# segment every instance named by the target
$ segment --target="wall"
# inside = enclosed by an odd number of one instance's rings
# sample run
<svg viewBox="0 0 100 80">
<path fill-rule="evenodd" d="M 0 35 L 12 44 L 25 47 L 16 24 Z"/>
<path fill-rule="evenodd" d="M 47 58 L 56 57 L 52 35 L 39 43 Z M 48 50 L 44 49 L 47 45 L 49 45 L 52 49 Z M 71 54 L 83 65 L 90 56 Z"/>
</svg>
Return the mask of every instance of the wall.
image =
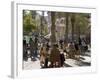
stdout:
<svg viewBox="0 0 100 80">
<path fill-rule="evenodd" d="M 0 29 L 1 27 L 0 32 L 0 80 L 13 80 L 10 78 L 11 62 L 11 0 L 0 0 Z M 99 80 L 100 71 L 99 66 L 100 68 L 100 62 L 99 64 L 100 59 L 99 56 L 100 58 L 100 53 L 99 49 L 100 45 L 100 40 L 99 42 L 100 38 L 99 36 L 100 32 L 100 26 L 99 28 L 100 24 L 99 22 L 100 20 L 100 4 L 99 6 L 100 1 L 98 0 L 34 0 L 34 2 L 44 4 L 67 4 L 69 2 L 73 2 L 71 1 L 75 2 L 71 4 L 75 4 L 90 6 L 95 6 L 97 7 L 97 11 L 98 25 L 96 28 L 97 28 L 97 31 L 95 32 L 97 37 L 95 38 L 96 40 L 96 51 L 98 58 L 97 56 L 98 60 L 97 58 L 98 61 L 97 62 L 98 64 L 97 71 L 96 73 L 84 74 L 77 74 L 67 75 L 69 74 L 62 76 L 49 77 L 38 78 L 34 79 L 34 77 L 33 80 L 49 80 L 55 79 L 60 80 Z M 27 80 L 32 80 L 32 79 L 24 79 Z M 29 1 L 31 0 L 27 0 Z"/>
</svg>

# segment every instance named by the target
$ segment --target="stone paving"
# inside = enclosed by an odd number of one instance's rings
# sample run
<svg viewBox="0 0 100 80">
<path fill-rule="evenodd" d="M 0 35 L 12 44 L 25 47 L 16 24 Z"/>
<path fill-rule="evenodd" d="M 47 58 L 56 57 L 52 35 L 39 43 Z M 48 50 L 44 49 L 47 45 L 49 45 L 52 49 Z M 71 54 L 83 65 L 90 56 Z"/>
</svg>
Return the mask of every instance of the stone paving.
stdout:
<svg viewBox="0 0 100 80">
<path fill-rule="evenodd" d="M 90 66 L 91 64 L 91 58 L 90 54 L 92 54 L 90 52 L 86 52 L 85 55 L 80 55 L 80 60 L 70 59 L 66 59 L 64 63 L 64 67 L 73 67 L 86 66 Z M 31 61 L 30 57 L 29 59 L 28 57 L 28 61 L 24 61 L 24 65 L 23 66 L 25 70 L 38 69 L 40 69 L 41 68 L 39 59 L 37 58 L 36 57 L 36 61 Z"/>
</svg>

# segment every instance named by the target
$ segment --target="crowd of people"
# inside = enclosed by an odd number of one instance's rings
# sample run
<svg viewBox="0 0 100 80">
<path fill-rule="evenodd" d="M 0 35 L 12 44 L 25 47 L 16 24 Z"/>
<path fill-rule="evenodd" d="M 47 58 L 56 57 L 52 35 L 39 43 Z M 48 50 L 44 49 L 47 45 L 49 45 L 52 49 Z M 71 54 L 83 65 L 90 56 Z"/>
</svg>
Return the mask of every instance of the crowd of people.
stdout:
<svg viewBox="0 0 100 80">
<path fill-rule="evenodd" d="M 35 61 L 37 57 L 40 61 L 40 64 L 41 68 L 49 68 L 60 67 L 64 67 L 64 60 L 65 62 L 66 58 L 70 58 L 79 60 L 80 59 L 80 55 L 85 54 L 85 53 L 88 49 L 88 45 L 85 40 L 86 39 L 81 39 L 80 37 L 77 43 L 77 41 L 69 42 L 65 45 L 65 42 L 62 40 L 61 40 L 57 43 L 55 43 L 51 45 L 49 40 L 44 43 L 41 43 L 40 46 L 37 38 L 37 37 L 33 40 L 31 37 L 29 43 L 30 44 L 26 44 L 26 40 L 23 40 L 23 58 L 26 62 L 27 61 L 29 57 L 30 57 L 32 61 Z"/>
</svg>

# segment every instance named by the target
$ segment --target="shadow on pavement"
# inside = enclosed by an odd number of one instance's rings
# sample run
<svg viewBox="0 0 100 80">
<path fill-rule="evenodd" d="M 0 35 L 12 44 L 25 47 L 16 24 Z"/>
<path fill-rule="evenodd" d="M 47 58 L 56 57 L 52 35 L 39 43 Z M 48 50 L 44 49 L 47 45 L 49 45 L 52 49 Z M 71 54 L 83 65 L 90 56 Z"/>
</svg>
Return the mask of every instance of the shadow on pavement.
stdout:
<svg viewBox="0 0 100 80">
<path fill-rule="evenodd" d="M 67 67 L 73 67 L 71 65 L 64 63 L 64 66 Z"/>
<path fill-rule="evenodd" d="M 76 65 L 81 66 L 91 66 L 91 63 L 89 62 L 84 62 L 81 60 L 79 64 Z"/>
</svg>

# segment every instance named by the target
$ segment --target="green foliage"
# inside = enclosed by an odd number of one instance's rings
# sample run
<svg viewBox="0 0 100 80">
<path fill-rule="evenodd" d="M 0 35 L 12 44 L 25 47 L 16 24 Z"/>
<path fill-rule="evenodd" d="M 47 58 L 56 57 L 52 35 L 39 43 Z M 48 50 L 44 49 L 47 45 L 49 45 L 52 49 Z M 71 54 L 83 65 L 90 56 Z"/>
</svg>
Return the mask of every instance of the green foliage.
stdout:
<svg viewBox="0 0 100 80">
<path fill-rule="evenodd" d="M 46 24 L 44 27 L 44 35 L 50 34 L 48 32 L 48 26 Z"/>
<path fill-rule="evenodd" d="M 75 17 L 76 24 L 75 22 L 76 26 L 76 28 L 80 28 L 80 34 L 86 34 L 84 33 L 88 30 L 87 29 L 89 23 L 89 19 L 88 18 L 89 14 L 88 14 L 79 13 L 75 14 L 76 19 Z"/>
<path fill-rule="evenodd" d="M 24 32 L 28 33 L 34 31 L 36 28 L 36 22 L 32 17 L 32 15 L 30 11 L 29 12 L 23 11 L 23 28 Z"/>
</svg>

